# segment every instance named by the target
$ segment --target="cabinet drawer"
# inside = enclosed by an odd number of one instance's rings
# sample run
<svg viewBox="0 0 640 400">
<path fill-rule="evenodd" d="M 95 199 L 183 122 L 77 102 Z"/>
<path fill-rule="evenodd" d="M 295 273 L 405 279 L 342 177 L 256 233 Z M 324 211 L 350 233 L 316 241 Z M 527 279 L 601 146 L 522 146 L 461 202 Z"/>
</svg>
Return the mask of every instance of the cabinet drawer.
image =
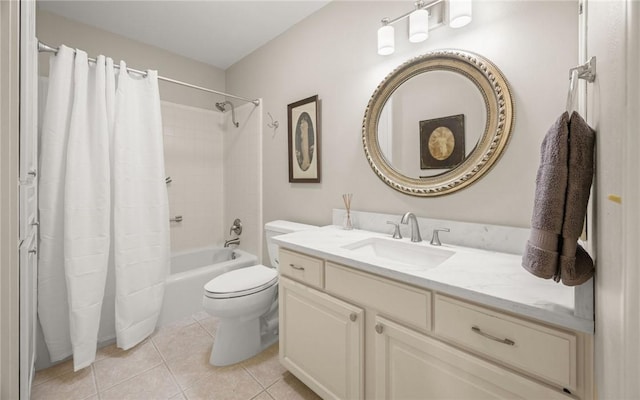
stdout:
<svg viewBox="0 0 640 400">
<path fill-rule="evenodd" d="M 279 254 L 279 270 L 281 274 L 292 278 L 299 281 L 319 288 L 323 288 L 323 260 L 297 253 L 284 249 L 280 249 Z"/>
<path fill-rule="evenodd" d="M 379 313 L 399 322 L 405 323 L 421 330 L 431 330 L 431 292 L 415 288 L 354 270 L 327 261 L 325 269 L 325 287 L 327 291 L 346 299 L 351 300 L 363 306 L 373 308 Z"/>
<path fill-rule="evenodd" d="M 564 388 L 575 390 L 577 385 L 577 348 L 576 335 L 520 319 L 440 295 L 435 296 L 435 317 L 434 322 L 436 335 L 491 358 L 534 375 Z"/>
</svg>

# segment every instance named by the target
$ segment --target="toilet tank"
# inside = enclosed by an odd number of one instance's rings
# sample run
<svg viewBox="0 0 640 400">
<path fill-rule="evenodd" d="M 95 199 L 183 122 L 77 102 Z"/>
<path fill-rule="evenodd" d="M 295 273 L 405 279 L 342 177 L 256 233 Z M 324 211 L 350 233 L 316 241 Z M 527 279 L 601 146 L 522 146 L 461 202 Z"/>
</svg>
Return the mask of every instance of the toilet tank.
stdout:
<svg viewBox="0 0 640 400">
<path fill-rule="evenodd" d="M 278 246 L 271 240 L 275 236 L 305 230 L 316 229 L 317 226 L 282 220 L 275 220 L 277 221 L 272 221 L 265 224 L 265 235 L 268 248 L 269 257 L 271 266 L 277 268 L 279 267 L 278 256 Z"/>
</svg>

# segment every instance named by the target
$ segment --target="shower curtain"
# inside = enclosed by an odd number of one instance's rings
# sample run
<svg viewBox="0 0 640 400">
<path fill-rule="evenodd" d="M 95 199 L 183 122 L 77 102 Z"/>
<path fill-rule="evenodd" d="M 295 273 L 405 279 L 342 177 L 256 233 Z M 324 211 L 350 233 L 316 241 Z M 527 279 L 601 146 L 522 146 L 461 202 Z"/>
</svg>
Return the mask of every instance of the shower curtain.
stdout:
<svg viewBox="0 0 640 400">
<path fill-rule="evenodd" d="M 107 270 L 115 267 L 116 287 L 116 334 L 118 346 L 128 350 L 153 332 L 162 301 L 163 285 L 169 266 L 169 227 L 168 204 L 164 175 L 161 117 L 156 73 L 152 70 L 142 79 L 130 77 L 123 62 L 116 80 L 112 59 L 99 56 L 94 66 L 89 64 L 86 53 L 61 46 L 56 56 L 51 59 L 47 105 L 43 117 L 40 152 L 40 254 L 38 280 L 38 313 L 51 360 L 56 361 L 73 354 L 75 371 L 88 366 L 95 360 L 98 331 Z"/>
</svg>

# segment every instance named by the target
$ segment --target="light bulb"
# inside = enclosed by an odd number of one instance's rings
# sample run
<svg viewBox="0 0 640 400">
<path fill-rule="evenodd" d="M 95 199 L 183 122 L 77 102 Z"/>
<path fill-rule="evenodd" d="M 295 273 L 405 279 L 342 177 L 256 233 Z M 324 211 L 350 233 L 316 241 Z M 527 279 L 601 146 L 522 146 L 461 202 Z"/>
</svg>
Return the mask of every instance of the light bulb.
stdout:
<svg viewBox="0 0 640 400">
<path fill-rule="evenodd" d="M 384 25 L 378 29 L 378 55 L 389 55 L 393 53 L 395 49 L 394 40 L 394 28 L 390 25 Z"/>
<path fill-rule="evenodd" d="M 464 26 L 471 22 L 472 18 L 472 0 L 448 0 L 449 13 L 449 26 L 453 28 L 459 28 Z"/>
<path fill-rule="evenodd" d="M 424 41 L 428 38 L 428 22 L 429 14 L 427 10 L 423 9 L 418 9 L 411 13 L 409 17 L 409 42 L 416 43 Z"/>
</svg>

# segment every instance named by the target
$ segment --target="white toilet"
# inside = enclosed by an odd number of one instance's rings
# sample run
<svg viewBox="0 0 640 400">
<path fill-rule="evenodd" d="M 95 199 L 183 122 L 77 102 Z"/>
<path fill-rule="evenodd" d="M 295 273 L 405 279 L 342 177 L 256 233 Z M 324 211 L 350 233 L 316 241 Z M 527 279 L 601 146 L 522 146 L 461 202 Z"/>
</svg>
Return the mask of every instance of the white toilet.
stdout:
<svg viewBox="0 0 640 400">
<path fill-rule="evenodd" d="M 211 315 L 220 318 L 210 358 L 210 364 L 217 366 L 230 365 L 252 357 L 271 345 L 278 340 L 278 307 L 277 303 L 278 261 L 278 246 L 271 241 L 272 237 L 283 234 L 316 228 L 315 226 L 279 220 L 265 224 L 265 232 L 271 266 L 258 265 L 242 268 L 222 274 L 208 282 L 204 288 L 203 307 Z"/>
</svg>

